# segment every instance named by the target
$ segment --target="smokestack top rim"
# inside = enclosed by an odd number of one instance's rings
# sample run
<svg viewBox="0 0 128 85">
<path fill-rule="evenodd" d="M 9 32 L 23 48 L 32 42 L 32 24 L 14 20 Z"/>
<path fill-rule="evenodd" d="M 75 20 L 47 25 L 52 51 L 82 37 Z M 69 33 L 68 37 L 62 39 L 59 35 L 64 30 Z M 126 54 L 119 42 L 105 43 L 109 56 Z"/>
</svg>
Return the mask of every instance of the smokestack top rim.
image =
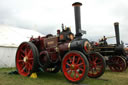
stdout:
<svg viewBox="0 0 128 85">
<path fill-rule="evenodd" d="M 71 5 L 73 6 L 81 6 L 83 4 L 79 2 L 76 2 Z"/>
<path fill-rule="evenodd" d="M 114 25 L 119 25 L 119 22 L 115 22 Z"/>
</svg>

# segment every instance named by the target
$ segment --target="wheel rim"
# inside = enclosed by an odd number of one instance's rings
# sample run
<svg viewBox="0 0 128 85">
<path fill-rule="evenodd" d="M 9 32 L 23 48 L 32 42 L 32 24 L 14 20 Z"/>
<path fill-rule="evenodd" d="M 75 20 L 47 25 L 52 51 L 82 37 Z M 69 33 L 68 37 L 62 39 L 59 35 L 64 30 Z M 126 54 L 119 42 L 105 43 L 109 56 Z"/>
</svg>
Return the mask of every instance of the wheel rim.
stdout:
<svg viewBox="0 0 128 85">
<path fill-rule="evenodd" d="M 85 73 L 86 67 L 84 59 L 82 58 L 80 54 L 74 53 L 70 53 L 64 58 L 63 63 L 63 68 L 62 66 L 63 70 L 65 76 L 69 81 L 76 82 L 82 79 Z"/>
<path fill-rule="evenodd" d="M 110 61 L 108 62 L 113 63 L 109 65 L 110 70 L 114 72 L 121 72 L 125 70 L 126 68 L 126 63 L 125 59 L 121 58 L 123 57 L 117 56 L 115 57 L 113 57 L 108 60 Z"/>
<path fill-rule="evenodd" d="M 102 69 L 104 68 L 104 64 L 102 63 L 104 63 L 102 58 L 98 55 L 94 53 L 92 55 L 91 53 L 88 59 L 89 61 L 89 69 L 88 76 L 90 77 L 94 77 L 94 78 L 98 76 L 102 73 L 103 70 Z"/>
<path fill-rule="evenodd" d="M 33 51 L 31 46 L 27 43 L 22 43 L 18 49 L 16 57 L 16 66 L 18 71 L 20 75 L 27 76 L 31 73 L 33 65 L 34 60 L 33 62 L 34 58 L 33 60 L 34 57 L 33 56 Z"/>
</svg>

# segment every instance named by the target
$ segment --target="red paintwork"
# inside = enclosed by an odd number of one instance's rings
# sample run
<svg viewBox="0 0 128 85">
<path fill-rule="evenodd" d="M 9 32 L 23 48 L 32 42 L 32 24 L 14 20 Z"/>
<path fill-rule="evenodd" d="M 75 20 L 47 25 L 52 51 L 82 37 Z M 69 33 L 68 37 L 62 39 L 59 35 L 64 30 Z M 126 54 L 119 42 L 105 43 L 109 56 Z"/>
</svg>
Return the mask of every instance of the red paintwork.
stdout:
<svg viewBox="0 0 128 85">
<path fill-rule="evenodd" d="M 62 66 L 64 73 L 65 77 L 69 80 L 73 82 L 75 82 L 81 80 L 82 77 L 84 76 L 86 67 L 85 62 L 81 56 L 80 54 L 75 53 L 71 53 L 69 54 L 64 58 L 63 62 L 63 66 Z M 72 67 L 73 65 L 74 67 L 75 68 Z"/>
<path fill-rule="evenodd" d="M 108 61 L 114 63 L 111 65 L 109 65 L 110 70 L 114 72 L 121 72 L 125 70 L 126 70 L 127 65 L 126 67 L 127 64 L 125 63 L 123 58 L 118 56 L 114 57 L 113 57 Z"/>
<path fill-rule="evenodd" d="M 93 77 L 99 75 L 102 71 L 103 66 L 104 68 L 102 59 L 98 56 L 94 54 L 91 54 L 88 59 L 89 61 L 90 68 L 89 69 L 88 75 L 89 77 Z"/>
<path fill-rule="evenodd" d="M 56 59 L 61 56 L 57 56 L 59 55 L 59 53 L 63 53 L 64 51 L 68 51 L 69 50 L 68 43 L 69 45 L 69 41 L 67 41 L 64 43 L 60 42 L 62 43 L 58 42 L 58 37 L 55 36 L 54 38 L 54 36 L 49 38 L 45 37 L 40 37 L 40 36 L 37 38 L 33 38 L 33 37 L 29 40 L 31 41 L 35 41 L 33 43 L 35 44 L 38 49 L 40 53 L 40 55 L 43 51 L 47 51 L 50 57 L 51 61 L 53 61 L 58 60 Z M 52 44 L 48 44 L 50 41 Z M 52 42 L 53 40 L 53 43 Z"/>
<path fill-rule="evenodd" d="M 27 76 L 29 75 L 31 70 L 32 70 L 33 62 L 33 55 L 32 50 L 28 44 L 25 43 L 23 44 L 19 47 L 18 53 L 17 51 L 16 63 L 17 69 L 20 75 Z M 26 55 L 28 59 L 27 59 L 25 63 L 24 59 Z"/>
</svg>

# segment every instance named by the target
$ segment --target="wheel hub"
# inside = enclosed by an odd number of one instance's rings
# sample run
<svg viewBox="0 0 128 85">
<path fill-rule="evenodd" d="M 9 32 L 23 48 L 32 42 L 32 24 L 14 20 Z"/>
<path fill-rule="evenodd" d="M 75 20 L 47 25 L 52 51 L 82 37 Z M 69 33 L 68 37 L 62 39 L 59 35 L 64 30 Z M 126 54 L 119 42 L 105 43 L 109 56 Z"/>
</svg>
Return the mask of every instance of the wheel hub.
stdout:
<svg viewBox="0 0 128 85">
<path fill-rule="evenodd" d="M 70 67 L 70 69 L 75 70 L 79 69 L 78 68 L 78 66 L 74 64 L 73 63 Z"/>
<path fill-rule="evenodd" d="M 93 69 L 94 68 L 97 66 L 96 62 L 93 62 L 92 65 Z"/>
<path fill-rule="evenodd" d="M 75 69 L 75 65 L 72 64 L 70 68 L 73 70 Z"/>
<path fill-rule="evenodd" d="M 27 62 L 28 58 L 26 55 L 23 60 L 25 62 Z"/>
</svg>

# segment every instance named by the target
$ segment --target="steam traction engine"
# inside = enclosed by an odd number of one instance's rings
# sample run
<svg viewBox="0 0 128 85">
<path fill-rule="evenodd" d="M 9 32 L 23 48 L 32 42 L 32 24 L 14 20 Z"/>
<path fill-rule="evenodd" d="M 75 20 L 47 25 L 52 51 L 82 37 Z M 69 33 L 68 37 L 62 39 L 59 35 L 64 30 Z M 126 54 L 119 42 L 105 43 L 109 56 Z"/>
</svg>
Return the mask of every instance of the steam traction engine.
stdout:
<svg viewBox="0 0 128 85">
<path fill-rule="evenodd" d="M 100 43 L 93 43 L 92 48 L 93 46 L 93 51 L 101 53 L 103 56 L 106 56 L 106 60 L 107 64 L 111 71 L 117 72 L 121 72 L 126 70 L 128 63 L 128 54 L 125 49 L 124 47 L 124 43 L 122 43 L 124 42 L 120 43 L 119 26 L 119 23 L 117 22 L 114 23 L 115 30 L 116 44 L 108 44 L 107 42 L 107 38 L 105 36 L 98 42 Z"/>
<path fill-rule="evenodd" d="M 74 36 L 69 27 L 64 28 L 63 24 L 62 27 L 62 31 L 58 30 L 57 31 L 57 36 L 55 36 L 51 34 L 49 34 L 46 36 L 45 37 L 31 38 L 29 42 L 22 42 L 17 51 L 16 58 L 16 67 L 20 75 L 27 76 L 31 75 L 33 72 L 37 72 L 37 71 L 40 67 L 43 71 L 52 73 L 56 73 L 61 69 L 64 75 L 67 80 L 74 83 L 78 83 L 83 80 L 87 75 L 92 78 L 96 78 L 101 76 L 104 73 L 106 64 L 104 59 L 99 53 L 90 51 L 91 47 L 91 46 L 88 40 L 86 39 L 82 39 L 82 34 L 83 36 L 84 31 L 81 30 L 80 13 L 80 7 L 82 4 L 78 2 L 77 2 L 73 4 L 75 12 L 76 33 L 76 35 Z"/>
</svg>

